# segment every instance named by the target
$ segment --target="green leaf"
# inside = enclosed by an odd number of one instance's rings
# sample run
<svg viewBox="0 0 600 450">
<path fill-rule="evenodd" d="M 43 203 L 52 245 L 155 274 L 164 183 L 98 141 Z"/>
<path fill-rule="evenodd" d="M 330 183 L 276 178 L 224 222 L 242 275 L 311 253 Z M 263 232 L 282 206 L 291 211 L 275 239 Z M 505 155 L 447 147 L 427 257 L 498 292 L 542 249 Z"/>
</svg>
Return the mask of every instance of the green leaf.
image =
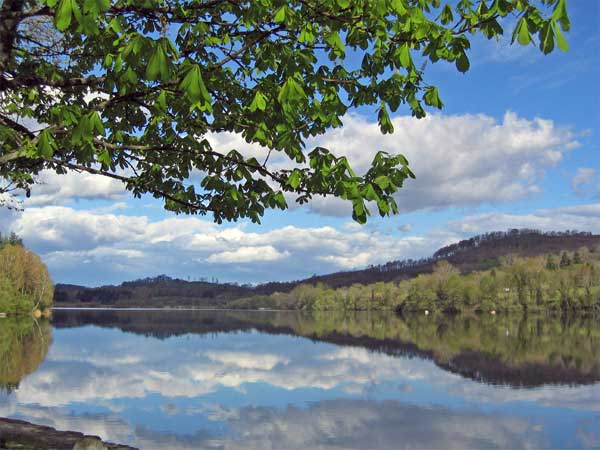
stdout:
<svg viewBox="0 0 600 450">
<path fill-rule="evenodd" d="M 377 203 L 380 215 L 383 217 L 388 214 L 389 214 L 390 208 L 390 207 L 388 203 L 385 199 L 381 198 L 377 199 Z"/>
<path fill-rule="evenodd" d="M 345 47 L 338 33 L 334 32 L 327 36 L 326 41 L 332 48 L 335 55 L 339 57 L 343 56 L 345 52 Z"/>
<path fill-rule="evenodd" d="M 314 43 L 314 39 L 315 37 L 311 30 L 309 29 L 307 24 L 307 26 L 306 26 L 302 29 L 298 38 L 298 41 L 302 43 L 306 43 L 310 44 Z"/>
<path fill-rule="evenodd" d="M 105 134 L 105 130 L 98 112 L 93 112 L 89 114 L 88 118 L 91 130 L 91 133 L 95 135 L 103 135 Z"/>
<path fill-rule="evenodd" d="M 362 200 L 361 199 L 357 199 L 353 201 L 353 212 L 352 216 L 355 221 L 361 224 L 362 224 L 366 223 L 367 219 L 367 211 Z"/>
<path fill-rule="evenodd" d="M 291 77 L 289 77 L 281 88 L 278 97 L 278 101 L 282 104 L 304 99 L 308 98 L 300 85 Z"/>
<path fill-rule="evenodd" d="M 442 11 L 440 15 L 440 19 L 443 25 L 450 23 L 454 20 L 454 18 L 451 5 L 450 4 L 446 4 Z"/>
<path fill-rule="evenodd" d="M 384 175 L 379 175 L 381 176 L 376 177 L 374 181 L 379 187 L 383 190 L 387 189 L 390 184 L 390 180 L 388 176 Z"/>
<path fill-rule="evenodd" d="M 519 21 L 514 31 L 512 41 L 518 40 L 519 44 L 523 45 L 527 45 L 531 43 L 532 38 L 530 33 L 528 27 L 527 21 L 525 17 L 522 17 Z"/>
<path fill-rule="evenodd" d="M 553 11 L 552 18 L 554 21 L 558 21 L 561 25 L 562 29 L 565 31 L 570 31 L 570 21 L 568 16 L 566 4 L 566 0 L 558 0 L 558 1 Z"/>
<path fill-rule="evenodd" d="M 101 12 L 107 11 L 110 7 L 110 0 L 85 0 L 83 4 L 83 9 L 84 13 L 89 14 L 95 20 Z"/>
<path fill-rule="evenodd" d="M 185 92 L 188 98 L 192 104 L 201 103 L 211 103 L 212 98 L 205 85 L 202 77 L 199 65 L 195 64 L 190 67 L 190 68 L 178 87 Z"/>
<path fill-rule="evenodd" d="M 292 188 L 294 190 L 295 190 L 300 186 L 301 178 L 301 173 L 298 169 L 294 169 L 291 173 L 287 180 L 286 184 Z"/>
<path fill-rule="evenodd" d="M 399 16 L 403 16 L 407 14 L 407 10 L 406 8 L 403 0 L 392 0 L 392 8 Z"/>
<path fill-rule="evenodd" d="M 37 148 L 39 155 L 47 160 L 53 156 L 55 150 L 56 144 L 53 137 L 47 129 L 44 129 L 40 134 L 38 139 Z"/>
<path fill-rule="evenodd" d="M 257 91 L 251 104 L 249 109 L 252 112 L 256 111 L 257 109 L 261 111 L 265 111 L 267 103 L 266 101 L 266 97 L 259 91 Z"/>
<path fill-rule="evenodd" d="M 426 104 L 430 106 L 433 106 L 440 109 L 444 106 L 439 96 L 439 92 L 437 87 L 433 86 L 427 88 L 424 95 L 424 99 Z"/>
<path fill-rule="evenodd" d="M 566 52 L 569 50 L 569 46 L 560 28 L 556 23 L 557 22 L 552 22 L 552 26 L 554 30 L 554 34 L 556 41 L 557 45 L 561 51 Z"/>
<path fill-rule="evenodd" d="M 456 66 L 458 70 L 462 73 L 464 73 L 468 71 L 470 67 L 470 63 L 468 58 L 465 52 L 462 52 L 456 61 Z"/>
<path fill-rule="evenodd" d="M 61 0 L 56 10 L 55 17 L 55 24 L 56 28 L 60 31 L 65 31 L 70 26 L 72 18 L 74 5 L 74 0 Z M 77 7 L 77 5 L 74 6 Z"/>
<path fill-rule="evenodd" d="M 164 90 L 161 90 L 160 93 L 156 99 L 155 103 L 158 108 L 159 109 L 163 112 L 167 112 L 167 108 L 166 95 Z"/>
<path fill-rule="evenodd" d="M 158 43 L 155 47 L 153 53 L 148 62 L 146 69 L 145 75 L 148 80 L 153 81 L 159 80 L 164 81 L 169 81 L 170 77 L 169 65 L 164 46 L 162 43 Z"/>
<path fill-rule="evenodd" d="M 382 103 L 379 109 L 378 116 L 378 122 L 382 133 L 384 134 L 393 133 L 394 129 L 393 125 L 389 116 L 386 106 Z"/>
<path fill-rule="evenodd" d="M 552 52 L 554 48 L 554 29 L 550 22 L 546 22 L 542 28 L 540 32 L 540 42 L 539 46 L 544 54 L 548 54 Z"/>
<path fill-rule="evenodd" d="M 281 191 L 280 191 L 275 194 L 273 198 L 276 205 L 282 210 L 287 208 L 287 203 L 285 197 Z"/>
<path fill-rule="evenodd" d="M 90 142 L 93 138 L 93 128 L 92 124 L 90 120 L 90 115 L 88 114 L 81 117 L 73 133 L 73 142 L 79 143 Z"/>
<path fill-rule="evenodd" d="M 337 3 L 340 8 L 344 9 L 349 8 L 351 3 L 350 0 L 337 0 Z"/>
<path fill-rule="evenodd" d="M 97 157 L 98 162 L 99 162 L 105 166 L 110 166 L 112 159 L 110 154 L 107 150 L 103 150 L 105 151 L 100 152 Z"/>
<path fill-rule="evenodd" d="M 287 6 L 284 5 L 278 9 L 274 17 L 274 22 L 279 23 L 284 22 L 286 15 Z"/>
<path fill-rule="evenodd" d="M 410 54 L 410 50 L 408 44 L 404 43 L 399 49 L 399 56 L 398 54 L 400 65 L 403 67 L 408 69 L 408 68 L 412 67 L 412 60 Z"/>
</svg>

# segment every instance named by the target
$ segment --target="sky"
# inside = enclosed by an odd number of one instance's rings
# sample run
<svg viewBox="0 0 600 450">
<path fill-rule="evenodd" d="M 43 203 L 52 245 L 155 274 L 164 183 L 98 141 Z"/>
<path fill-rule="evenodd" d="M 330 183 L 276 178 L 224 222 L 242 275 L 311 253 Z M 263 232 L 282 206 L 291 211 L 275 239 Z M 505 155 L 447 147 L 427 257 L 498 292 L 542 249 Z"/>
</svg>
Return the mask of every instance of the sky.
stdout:
<svg viewBox="0 0 600 450">
<path fill-rule="evenodd" d="M 290 205 L 287 211 L 268 211 L 259 226 L 246 221 L 216 225 L 209 216 L 179 216 L 164 210 L 160 201 L 147 197 L 134 199 L 119 182 L 87 174 L 43 174 L 20 212 L 0 209 L 0 230 L 18 232 L 28 247 L 42 256 L 55 282 L 98 286 L 161 274 L 191 280 L 204 279 L 244 283 L 295 280 L 319 274 L 356 269 L 393 260 L 428 256 L 441 246 L 481 233 L 524 227 L 545 230 L 576 230 L 600 233 L 600 4 L 594 0 L 570 0 L 569 7 L 572 29 L 568 36 L 571 51 L 544 56 L 536 47 L 510 46 L 510 36 L 495 41 L 473 38 L 470 71 L 462 75 L 452 65 L 441 63 L 428 65 L 426 79 L 439 87 L 445 105 L 443 111 L 430 111 L 426 119 L 416 120 L 402 107 L 393 115 L 394 135 L 380 135 L 374 110 L 355 109 L 343 118 L 344 126 L 308 142 L 307 149 L 320 145 L 347 156 L 358 172 L 365 170 L 378 150 L 405 154 L 417 179 L 407 181 L 397 198 L 401 214 L 386 218 L 372 216 L 366 226 L 352 222 L 350 207 L 337 199 L 317 198 L 305 206 Z M 247 155 L 266 151 L 249 145 L 239 135 L 219 134 L 208 137 L 217 151 L 235 148 Z"/>
</svg>

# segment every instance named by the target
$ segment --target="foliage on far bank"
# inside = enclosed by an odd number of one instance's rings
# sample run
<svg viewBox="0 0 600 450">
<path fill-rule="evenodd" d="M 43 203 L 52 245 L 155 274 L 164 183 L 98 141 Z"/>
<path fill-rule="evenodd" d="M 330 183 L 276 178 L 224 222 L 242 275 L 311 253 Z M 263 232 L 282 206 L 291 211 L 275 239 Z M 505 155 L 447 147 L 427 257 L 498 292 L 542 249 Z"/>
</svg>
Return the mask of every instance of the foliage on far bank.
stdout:
<svg viewBox="0 0 600 450">
<path fill-rule="evenodd" d="M 51 307 L 54 293 L 54 288 L 51 278 L 45 265 L 39 256 L 25 248 L 19 238 L 13 234 L 7 238 L 0 235 L 0 313 L 17 314 L 27 314 L 37 309 L 42 310 Z"/>
<path fill-rule="evenodd" d="M 542 310 L 573 310 L 600 311 L 600 253 L 584 247 L 577 251 L 526 258 L 512 255 L 501 257 L 496 267 L 486 270 L 462 274 L 452 265 L 443 259 L 435 264 L 433 272 L 398 282 L 381 282 L 365 285 L 356 284 L 348 287 L 332 289 L 323 284 L 310 285 L 306 284 L 298 286 L 288 293 L 276 293 L 270 296 L 253 297 L 232 301 L 229 306 L 237 308 L 271 308 L 325 310 L 345 309 L 350 310 L 391 310 L 414 311 L 424 310 L 452 312 L 469 311 Z"/>
</svg>

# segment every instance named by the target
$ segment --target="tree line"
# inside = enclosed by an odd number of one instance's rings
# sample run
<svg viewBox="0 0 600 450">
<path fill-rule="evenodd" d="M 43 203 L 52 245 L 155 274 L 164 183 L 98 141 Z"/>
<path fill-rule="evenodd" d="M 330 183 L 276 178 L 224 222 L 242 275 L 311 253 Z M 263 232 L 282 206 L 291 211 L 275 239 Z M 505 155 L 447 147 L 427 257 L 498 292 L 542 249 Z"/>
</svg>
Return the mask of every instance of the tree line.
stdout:
<svg viewBox="0 0 600 450">
<path fill-rule="evenodd" d="M 410 279 L 392 282 L 380 282 L 369 284 L 356 284 L 335 289 L 321 283 L 299 285 L 288 293 L 275 293 L 269 296 L 257 296 L 235 300 L 230 303 L 230 307 L 303 309 L 312 310 L 377 310 L 461 312 L 466 311 L 484 312 L 549 310 L 558 311 L 600 311 L 600 254 L 599 250 L 583 247 L 575 251 L 531 257 L 512 255 L 501 257 L 493 268 L 464 274 L 446 260 L 440 260 L 435 263 L 432 273 L 422 274 Z"/>
<path fill-rule="evenodd" d="M 24 247 L 21 239 L 13 233 L 7 236 L 0 234 L 0 313 L 21 314 L 48 310 L 52 304 L 54 292 L 54 287 L 46 266 L 39 256 Z"/>
</svg>

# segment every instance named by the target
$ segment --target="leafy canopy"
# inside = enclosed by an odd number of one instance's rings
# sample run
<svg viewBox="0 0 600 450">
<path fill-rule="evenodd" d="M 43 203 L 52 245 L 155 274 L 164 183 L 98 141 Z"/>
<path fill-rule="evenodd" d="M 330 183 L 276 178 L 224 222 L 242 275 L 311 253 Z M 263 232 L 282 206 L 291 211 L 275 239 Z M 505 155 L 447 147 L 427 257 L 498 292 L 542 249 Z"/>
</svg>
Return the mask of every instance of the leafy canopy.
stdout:
<svg viewBox="0 0 600 450">
<path fill-rule="evenodd" d="M 0 8 L 0 175 L 6 182 L 4 189 L 29 190 L 41 170 L 88 172 L 118 179 L 137 197 L 147 193 L 164 200 L 166 209 L 184 213 L 214 214 L 216 222 L 248 217 L 257 223 L 266 208 L 286 208 L 288 198 L 304 204 L 315 195 L 332 195 L 352 202 L 354 220 L 364 223 L 369 215 L 368 204 L 375 205 L 382 216 L 398 212 L 394 195 L 412 173 L 404 156 L 378 152 L 366 173 L 356 175 L 343 155 L 344 149 L 305 148 L 306 140 L 342 125 L 342 118 L 350 109 L 366 105 L 377 109 L 381 133 L 394 132 L 390 114 L 405 104 L 418 119 L 425 115 L 425 107 L 443 108 L 439 90 L 424 79 L 427 62 L 448 61 L 461 73 L 469 69 L 470 38 L 479 34 L 491 40 L 505 33 L 502 18 L 516 18 L 513 40 L 525 46 L 536 42 L 544 53 L 568 48 L 563 32 L 570 28 L 565 0 L 294 0 L 287 2 L 279 0 L 5 0 Z M 212 147 L 207 137 L 218 132 L 232 132 L 267 149 L 260 158 L 243 155 L 236 149 L 221 153 Z M 274 151 L 287 156 L 288 166 L 269 164 L 269 155 Z"/>
</svg>

